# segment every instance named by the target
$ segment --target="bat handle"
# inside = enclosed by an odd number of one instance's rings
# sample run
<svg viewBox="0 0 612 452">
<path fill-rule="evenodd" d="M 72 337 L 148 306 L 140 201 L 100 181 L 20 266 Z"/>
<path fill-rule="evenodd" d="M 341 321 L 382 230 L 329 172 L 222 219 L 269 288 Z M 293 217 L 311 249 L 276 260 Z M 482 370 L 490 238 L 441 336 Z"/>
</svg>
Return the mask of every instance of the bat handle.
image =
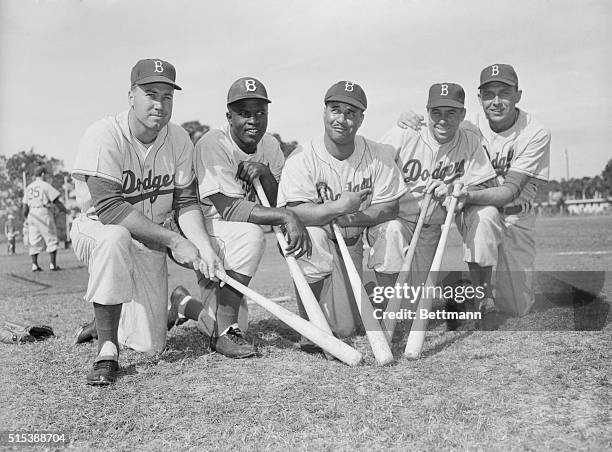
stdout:
<svg viewBox="0 0 612 452">
<path fill-rule="evenodd" d="M 464 186 L 463 182 L 457 181 L 453 186 L 452 196 L 456 198 L 458 198 L 459 197 Z"/>
</svg>

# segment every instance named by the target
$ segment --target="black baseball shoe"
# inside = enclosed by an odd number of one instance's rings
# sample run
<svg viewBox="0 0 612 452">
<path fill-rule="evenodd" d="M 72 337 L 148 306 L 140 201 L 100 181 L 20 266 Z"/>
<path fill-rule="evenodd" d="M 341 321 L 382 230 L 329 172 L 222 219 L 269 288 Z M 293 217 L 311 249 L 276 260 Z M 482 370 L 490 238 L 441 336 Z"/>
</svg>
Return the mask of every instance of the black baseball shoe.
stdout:
<svg viewBox="0 0 612 452">
<path fill-rule="evenodd" d="M 323 351 L 321 348 L 305 337 L 301 336 L 299 343 L 300 349 L 306 353 L 312 354 L 316 354 L 323 353 Z"/>
<path fill-rule="evenodd" d="M 85 343 L 97 339 L 97 332 L 95 319 L 90 322 L 81 326 L 75 333 L 73 343 L 75 345 Z"/>
<path fill-rule="evenodd" d="M 177 286 L 171 294 L 170 299 L 170 306 L 168 312 L 167 326 L 167 330 L 170 330 L 173 326 L 178 326 L 184 323 L 188 320 L 186 317 L 179 317 L 178 309 L 181 301 L 187 296 L 191 295 L 188 290 L 182 286 Z"/>
<path fill-rule="evenodd" d="M 50 271 L 61 271 L 62 269 L 62 268 L 58 266 L 60 265 L 50 265 Z"/>
<path fill-rule="evenodd" d="M 257 354 L 255 347 L 246 340 L 241 330 L 236 326 L 230 326 L 227 331 L 216 339 L 212 339 L 210 345 L 212 350 L 227 357 L 236 359 L 252 357 Z"/>
<path fill-rule="evenodd" d="M 41 272 L 44 270 L 41 267 L 36 264 L 32 264 L 32 272 Z"/>
<path fill-rule="evenodd" d="M 87 384 L 94 386 L 106 386 L 115 382 L 119 368 L 118 361 L 114 360 L 103 360 L 94 362 L 92 369 L 87 373 Z"/>
<path fill-rule="evenodd" d="M 487 315 L 492 313 L 497 312 L 497 310 L 495 304 L 494 299 L 489 297 L 486 297 L 479 301 L 478 308 L 483 317 Z"/>
</svg>

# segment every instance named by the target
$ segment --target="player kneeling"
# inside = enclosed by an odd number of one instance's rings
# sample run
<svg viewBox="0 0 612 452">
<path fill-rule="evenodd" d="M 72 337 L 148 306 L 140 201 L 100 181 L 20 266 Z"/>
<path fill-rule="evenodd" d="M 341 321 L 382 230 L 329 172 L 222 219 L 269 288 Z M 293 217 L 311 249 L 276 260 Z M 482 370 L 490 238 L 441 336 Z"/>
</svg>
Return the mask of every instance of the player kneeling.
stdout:
<svg viewBox="0 0 612 452">
<path fill-rule="evenodd" d="M 395 148 L 397 165 L 401 168 L 405 185 L 409 191 L 400 199 L 399 217 L 388 224 L 370 228 L 368 237 L 373 241 L 368 266 L 376 271 L 378 285 L 383 286 L 394 286 L 413 236 L 426 193 L 432 193 L 434 197 L 425 215 L 424 225 L 421 231 L 407 281 L 412 287 L 418 287 L 425 283 L 441 233 L 446 213 L 443 208 L 443 203 L 451 185 L 460 182 L 470 191 L 486 187 L 494 181 L 496 174 L 476 133 L 459 127 L 466 114 L 464 106 L 465 92 L 460 85 L 452 83 L 436 83 L 430 87 L 427 105 L 428 120 L 427 127 L 417 131 L 394 126 L 380 141 Z M 474 206 L 466 216 L 462 212 L 457 216 L 465 247 L 473 251 L 474 261 L 481 265 L 492 265 L 485 250 L 490 237 L 499 234 L 496 209 L 489 206 Z M 486 297 L 490 297 L 490 287 L 486 287 Z M 410 300 L 416 309 L 418 300 Z"/>
<path fill-rule="evenodd" d="M 307 227 L 312 243 L 312 256 L 302 256 L 298 261 L 315 296 L 319 301 L 335 336 L 346 337 L 356 333 L 359 324 L 357 308 L 346 274 L 343 269 L 338 246 L 328 224 L 335 220 L 339 226 L 357 270 L 361 273 L 363 250 L 362 232 L 367 227 L 387 222 L 397 216 L 399 197 L 406 191 L 398 169 L 393 161 L 393 154 L 391 149 L 356 134 L 363 121 L 367 102 L 365 93 L 358 84 L 348 81 L 341 81 L 329 88 L 324 99 L 323 117 L 325 132 L 322 138 L 314 138 L 296 149 L 287 160 L 280 182 L 278 204 L 297 214 Z M 317 188 L 323 185 L 331 202 L 322 203 Z M 301 317 L 306 318 L 306 314 L 298 294 L 298 305 Z M 303 350 L 315 350 L 304 338 L 301 343 Z"/>
<path fill-rule="evenodd" d="M 229 124 L 223 130 L 211 130 L 200 139 L 195 148 L 195 167 L 205 224 L 216 252 L 222 258 L 227 274 L 247 286 L 260 263 L 265 243 L 261 225 L 281 225 L 290 246 L 285 252 L 299 257 L 310 252 L 311 244 L 307 232 L 299 218 L 289 210 L 260 206 L 252 183 L 258 178 L 271 205 L 276 205 L 278 183 L 284 163 L 279 141 L 267 132 L 269 98 L 264 85 L 254 78 L 244 77 L 234 82 L 228 92 L 226 116 Z M 222 287 L 198 273 L 201 301 L 192 298 L 184 287 L 177 287 L 171 296 L 171 318 L 183 317 L 197 320 L 200 331 L 211 337 L 211 348 L 228 357 L 243 358 L 254 356 L 257 350 L 244 337 L 248 322 L 247 304 L 241 293 L 226 285 Z"/>
<path fill-rule="evenodd" d="M 87 328 L 78 331 L 75 343 L 94 336 L 98 338 L 98 352 L 92 368 L 87 375 L 87 384 L 99 386 L 114 383 L 118 372 L 119 344 L 150 354 L 161 352 L 166 343 L 168 276 L 165 251 L 170 250 L 176 260 L 212 277 L 223 270 L 221 262 L 211 246 L 198 203 L 196 182 L 193 171 L 193 146 L 185 130 L 170 122 L 175 89 L 181 89 L 175 82 L 176 72 L 174 66 L 160 59 L 139 61 L 132 69 L 128 111 L 98 121 L 88 128 L 80 144 L 73 172 L 77 197 L 82 213 L 73 223 L 70 234 L 76 256 L 88 266 L 89 278 L 85 300 L 92 303 L 95 319 Z M 178 222 L 187 238 L 160 226 L 174 207 L 178 213 Z"/>
</svg>

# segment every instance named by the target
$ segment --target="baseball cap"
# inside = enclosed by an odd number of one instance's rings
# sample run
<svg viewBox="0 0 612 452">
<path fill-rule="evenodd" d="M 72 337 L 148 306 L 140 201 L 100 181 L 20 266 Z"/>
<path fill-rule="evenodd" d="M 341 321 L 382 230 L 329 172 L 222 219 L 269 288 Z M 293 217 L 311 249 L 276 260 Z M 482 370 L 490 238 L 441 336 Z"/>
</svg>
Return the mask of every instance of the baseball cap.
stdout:
<svg viewBox="0 0 612 452">
<path fill-rule="evenodd" d="M 268 96 L 265 86 L 258 80 L 252 77 L 242 77 L 235 81 L 231 86 L 228 92 L 227 99 L 227 103 L 228 105 L 239 100 L 252 98 L 265 100 L 266 102 L 271 103 Z"/>
<path fill-rule="evenodd" d="M 143 59 L 138 61 L 131 71 L 131 84 L 143 85 L 153 83 L 165 83 L 171 85 L 177 90 L 181 90 L 181 87 L 175 83 L 176 75 L 175 67 L 169 62 L 159 59 Z"/>
<path fill-rule="evenodd" d="M 366 110 L 367 106 L 367 99 L 365 93 L 359 84 L 350 81 L 339 81 L 330 87 L 325 94 L 324 103 L 326 104 L 331 101 L 343 102 L 356 107 L 362 110 Z"/>
<path fill-rule="evenodd" d="M 47 174 L 47 170 L 45 166 L 37 166 L 34 172 L 34 176 L 37 177 L 43 176 L 42 175 L 43 173 Z"/>
<path fill-rule="evenodd" d="M 493 64 L 488 66 L 481 71 L 480 78 L 480 84 L 478 87 L 479 90 L 484 84 L 496 81 L 504 83 L 511 86 L 518 86 L 518 77 L 513 67 L 507 64 Z"/>
<path fill-rule="evenodd" d="M 459 84 L 443 82 L 445 83 L 438 83 L 434 84 L 430 87 L 427 105 L 427 109 L 438 107 L 449 107 L 464 108 L 465 94 L 464 90 Z"/>
</svg>

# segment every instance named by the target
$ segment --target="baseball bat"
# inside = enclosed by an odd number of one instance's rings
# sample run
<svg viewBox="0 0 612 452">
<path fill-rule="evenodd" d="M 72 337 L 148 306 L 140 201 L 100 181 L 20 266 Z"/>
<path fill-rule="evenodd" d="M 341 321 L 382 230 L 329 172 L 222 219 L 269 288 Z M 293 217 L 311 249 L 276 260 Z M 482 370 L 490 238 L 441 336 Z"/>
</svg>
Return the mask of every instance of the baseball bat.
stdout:
<svg viewBox="0 0 612 452">
<path fill-rule="evenodd" d="M 313 324 L 290 311 L 274 303 L 270 300 L 232 278 L 218 271 L 215 274 L 221 280 L 241 293 L 275 316 L 284 323 L 329 353 L 350 366 L 355 366 L 362 361 L 362 357 L 361 353 L 340 340 L 329 334 Z"/>
<path fill-rule="evenodd" d="M 331 222 L 333 232 L 339 247 L 346 271 L 348 275 L 351 287 L 357 306 L 359 313 L 365 328 L 367 337 L 373 352 L 375 358 L 379 364 L 384 365 L 391 363 L 393 360 L 393 355 L 388 342 L 382 329 L 374 314 L 374 310 L 351 256 L 340 230 L 335 220 Z M 323 186 L 318 184 L 316 189 L 323 200 L 330 200 L 326 191 L 327 185 Z"/>
<path fill-rule="evenodd" d="M 402 287 L 407 281 L 416 250 L 418 241 L 432 197 L 432 193 L 426 193 L 423 198 L 422 206 L 412 238 L 409 247 L 408 251 L 404 260 L 396 282 L 396 286 Z M 383 329 L 386 333 L 389 343 L 391 343 L 397 322 L 395 318 L 386 317 L 383 321 Z M 398 312 L 402 304 L 401 298 L 393 296 L 388 302 L 386 312 Z"/>
<path fill-rule="evenodd" d="M 29 227 L 27 222 L 27 218 L 24 220 L 22 232 L 23 232 L 23 244 L 26 249 L 29 245 Z M 27 185 L 26 172 L 22 170 L 22 178 L 23 194 L 23 198 L 21 199 L 26 199 L 26 189 Z"/>
<path fill-rule="evenodd" d="M 64 176 L 64 199 L 66 211 L 65 214 L 65 218 L 66 238 L 65 247 L 68 248 L 68 244 L 70 241 L 70 216 L 68 210 L 68 203 L 69 199 L 68 190 L 68 180 L 67 176 Z"/>
<path fill-rule="evenodd" d="M 417 308 L 415 318 L 412 323 L 411 330 L 408 336 L 404 353 L 405 356 L 412 359 L 418 359 L 422 350 L 428 322 L 427 317 L 423 318 L 420 315 L 421 310 L 430 311 L 433 301 L 432 297 L 422 296 Z M 451 225 L 455 212 L 458 200 L 458 195 L 462 188 L 463 183 L 455 183 L 453 189 L 452 198 L 449 206 L 447 210 L 447 214 L 443 225 L 440 239 L 438 243 L 424 289 L 426 290 L 436 282 L 432 280 L 440 270 L 443 256 Z"/>
<path fill-rule="evenodd" d="M 288 266 L 289 270 L 309 319 L 312 323 L 324 331 L 331 335 L 332 332 L 318 302 L 306 280 L 305 277 L 294 256 L 284 256 Z M 271 207 L 264 190 L 259 179 L 254 179 L 253 185 L 263 206 L 267 207 Z M 278 242 L 284 251 L 289 245 L 283 234 L 278 226 L 272 226 Z"/>
</svg>

